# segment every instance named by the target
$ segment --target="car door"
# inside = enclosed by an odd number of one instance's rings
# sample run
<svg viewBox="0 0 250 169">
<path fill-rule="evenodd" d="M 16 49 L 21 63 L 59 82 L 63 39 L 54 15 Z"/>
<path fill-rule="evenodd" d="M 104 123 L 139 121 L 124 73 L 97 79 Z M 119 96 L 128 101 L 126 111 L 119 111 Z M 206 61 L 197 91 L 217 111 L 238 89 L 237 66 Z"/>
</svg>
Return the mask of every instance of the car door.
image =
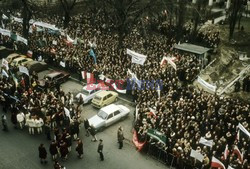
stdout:
<svg viewBox="0 0 250 169">
<path fill-rule="evenodd" d="M 114 121 L 113 117 L 113 113 L 109 114 L 109 115 L 106 120 L 106 126 L 109 126 L 114 123 L 113 119 Z"/>
<path fill-rule="evenodd" d="M 113 94 L 108 94 L 107 97 L 107 104 L 111 104 L 113 102 L 112 95 Z"/>
<path fill-rule="evenodd" d="M 114 117 L 113 115 L 114 122 L 116 122 L 120 120 L 121 118 L 121 112 L 118 110 L 114 112 Z"/>
</svg>

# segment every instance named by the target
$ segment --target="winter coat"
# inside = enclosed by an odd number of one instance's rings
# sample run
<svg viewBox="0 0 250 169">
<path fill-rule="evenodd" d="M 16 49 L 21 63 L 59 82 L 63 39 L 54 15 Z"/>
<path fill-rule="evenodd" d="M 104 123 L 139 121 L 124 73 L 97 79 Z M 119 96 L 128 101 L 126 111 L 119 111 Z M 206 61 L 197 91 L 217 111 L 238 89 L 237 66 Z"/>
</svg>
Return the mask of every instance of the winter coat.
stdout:
<svg viewBox="0 0 250 169">
<path fill-rule="evenodd" d="M 62 157 L 67 157 L 65 156 L 69 153 L 68 150 L 66 143 L 62 143 L 62 145 L 60 142 L 60 152 Z"/>
<path fill-rule="evenodd" d="M 49 149 L 51 155 L 56 155 L 58 153 L 57 148 L 57 143 L 51 143 Z"/>
<path fill-rule="evenodd" d="M 38 148 L 39 152 L 39 158 L 46 159 L 47 157 L 47 152 L 45 148 L 44 147 L 40 147 Z"/>
<path fill-rule="evenodd" d="M 81 155 L 83 154 L 83 143 L 81 142 L 77 144 L 76 150 L 80 156 Z"/>
<path fill-rule="evenodd" d="M 42 118 L 37 119 L 33 120 L 35 121 L 35 127 L 42 127 L 44 124 L 44 122 Z"/>
</svg>

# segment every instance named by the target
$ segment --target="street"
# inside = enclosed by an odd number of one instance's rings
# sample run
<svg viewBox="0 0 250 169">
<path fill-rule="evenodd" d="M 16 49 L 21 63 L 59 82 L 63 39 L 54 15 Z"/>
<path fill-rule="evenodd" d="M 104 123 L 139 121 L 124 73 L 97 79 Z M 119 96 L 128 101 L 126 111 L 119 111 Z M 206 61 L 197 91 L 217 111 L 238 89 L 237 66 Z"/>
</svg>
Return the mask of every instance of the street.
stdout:
<svg viewBox="0 0 250 169">
<path fill-rule="evenodd" d="M 128 117 L 123 121 L 121 121 L 105 129 L 104 131 L 97 133 L 97 139 L 103 139 L 104 147 L 104 156 L 105 160 L 104 162 L 100 161 L 97 151 L 98 142 L 92 142 L 91 137 L 86 137 L 83 125 L 81 125 L 80 133 L 79 137 L 83 140 L 84 150 L 84 155 L 83 159 L 78 159 L 75 150 L 76 143 L 73 141 L 72 150 L 70 153 L 68 160 L 64 162 L 60 160 L 58 161 L 68 169 L 78 169 L 82 168 L 91 169 L 97 169 L 101 168 L 108 169 L 148 169 L 152 168 L 157 169 L 167 168 L 165 165 L 144 154 L 137 152 L 132 142 L 132 128 L 134 107 L 130 103 L 120 99 L 119 98 L 116 104 L 122 104 L 129 108 L 131 111 Z M 22 130 L 14 128 L 10 121 L 10 116 L 8 113 L 8 122 L 9 132 L 0 131 L 0 169 L 32 169 L 53 168 L 53 162 L 49 153 L 48 147 L 50 142 L 46 140 L 45 134 L 37 135 L 29 135 L 27 129 Z M 74 95 L 80 91 L 83 85 L 73 80 L 69 80 L 62 85 L 62 89 L 66 92 L 72 92 Z M 43 142 L 48 152 L 48 164 L 44 165 L 40 165 L 40 160 L 38 156 L 38 146 Z M 82 118 L 88 118 L 94 115 L 98 112 L 99 109 L 93 108 L 91 104 L 81 106 L 82 112 Z M 121 150 L 118 149 L 117 136 L 117 130 L 119 125 L 123 126 L 125 139 L 124 144 L 124 148 Z M 39 73 L 39 78 L 43 77 L 48 71 Z M 2 113 L 2 107 L 1 110 L 1 115 Z"/>
</svg>

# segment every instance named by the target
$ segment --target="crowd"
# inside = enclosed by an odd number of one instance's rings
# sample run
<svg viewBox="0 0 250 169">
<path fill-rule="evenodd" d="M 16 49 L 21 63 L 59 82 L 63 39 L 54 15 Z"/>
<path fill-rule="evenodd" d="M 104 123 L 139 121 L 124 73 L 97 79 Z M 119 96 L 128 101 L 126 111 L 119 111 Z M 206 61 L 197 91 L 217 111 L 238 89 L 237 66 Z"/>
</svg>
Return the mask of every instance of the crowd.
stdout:
<svg viewBox="0 0 250 169">
<path fill-rule="evenodd" d="M 249 103 L 244 103 L 238 100 L 205 93 L 192 87 L 191 83 L 197 76 L 202 68 L 201 60 L 193 55 L 180 53 L 172 48 L 176 42 L 176 28 L 169 24 L 159 23 L 159 32 L 145 36 L 145 30 L 141 25 L 150 24 L 149 20 L 141 20 L 144 24 L 138 23 L 131 33 L 127 35 L 123 42 L 124 48 L 119 48 L 119 36 L 113 29 L 113 23 L 101 12 L 96 15 L 90 13 L 77 15 L 73 17 L 67 29 L 59 33 L 48 30 L 38 31 L 38 28 L 33 28 L 33 32 L 30 34 L 28 50 L 33 51 L 33 58 L 37 59 L 41 57 L 48 63 L 59 66 L 60 61 L 64 61 L 67 69 L 80 74 L 80 71 L 95 72 L 101 73 L 112 79 L 123 79 L 130 78 L 126 71 L 130 69 L 137 75 L 138 79 L 148 80 L 161 79 L 164 85 L 159 98 L 157 91 L 152 89 L 146 90 L 133 90 L 132 94 L 139 111 L 134 127 L 138 134 L 140 141 L 158 144 L 161 149 L 173 155 L 178 159 L 177 166 L 181 168 L 185 166 L 210 168 L 212 155 L 234 168 L 249 168 L 249 139 L 241 132 L 239 139 L 235 139 L 237 134 L 237 126 L 240 121 L 249 132 Z M 61 90 L 52 90 L 38 91 L 33 87 L 29 88 L 19 87 L 15 90 L 15 85 L 8 79 L 2 78 L 0 89 L 3 93 L 16 96 L 21 101 L 14 105 L 5 105 L 9 103 L 2 98 L 4 107 L 13 107 L 15 114 L 22 112 L 18 119 L 22 121 L 23 114 L 32 120 L 34 124 L 41 124 L 43 119 L 46 127 L 50 127 L 49 123 L 53 126 L 62 126 L 61 134 L 55 127 L 56 142 L 60 145 L 68 145 L 66 138 L 68 132 L 72 135 L 79 133 L 79 110 L 70 104 L 71 94 L 66 94 Z M 198 32 L 197 40 L 209 47 L 216 47 L 219 43 L 219 32 Z M 131 63 L 131 57 L 126 54 L 126 47 L 148 56 L 143 66 L 136 65 Z M 150 127 L 165 134 L 167 141 L 164 145 L 147 136 L 147 131 Z M 62 20 L 57 16 L 48 16 L 44 14 L 36 14 L 33 19 L 55 24 L 61 28 Z M 176 58 L 176 70 L 168 64 L 163 67 L 159 64 L 163 56 L 171 56 Z M 192 148 L 206 156 L 201 164 L 189 156 Z M 21 24 L 14 22 L 6 23 L 6 28 L 19 32 L 23 29 Z M 244 161 L 240 161 L 231 150 L 236 144 L 244 154 Z M 213 140 L 214 144 L 212 148 L 199 144 L 200 137 Z M 193 35 L 187 27 L 182 41 L 190 41 Z M 223 160 L 223 153 L 227 143 L 231 152 L 229 158 Z M 72 123 L 63 110 L 64 105 L 70 109 Z M 89 54 L 90 49 L 93 49 L 97 57 L 97 65 Z M 7 43 L 10 38 L 0 35 L 1 42 Z M 40 132 L 42 128 L 29 125 L 32 135 L 35 127 Z M 67 35 L 76 40 L 76 44 L 67 41 Z M 156 114 L 152 116 L 149 108 L 155 108 Z M 146 29 L 146 34 L 151 31 Z M 88 18 L 96 18 L 94 21 Z M 18 47 L 19 42 L 14 44 Z M 17 121 L 13 117 L 13 122 Z M 67 158 L 67 152 L 64 157 Z"/>
</svg>

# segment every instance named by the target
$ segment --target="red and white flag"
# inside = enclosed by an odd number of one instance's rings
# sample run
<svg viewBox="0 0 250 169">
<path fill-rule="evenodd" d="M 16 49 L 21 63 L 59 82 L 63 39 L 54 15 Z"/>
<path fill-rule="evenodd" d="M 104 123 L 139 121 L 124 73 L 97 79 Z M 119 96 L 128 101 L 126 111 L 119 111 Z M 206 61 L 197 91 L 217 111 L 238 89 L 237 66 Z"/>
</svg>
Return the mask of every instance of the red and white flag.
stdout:
<svg viewBox="0 0 250 169">
<path fill-rule="evenodd" d="M 216 158 L 214 157 L 212 157 L 212 161 L 211 166 L 212 167 L 218 168 L 225 169 L 225 167 L 223 163 Z"/>
<path fill-rule="evenodd" d="M 224 151 L 223 160 L 226 160 L 228 155 L 229 155 L 228 145 L 227 144 Z"/>
<path fill-rule="evenodd" d="M 235 155 L 236 153 L 241 162 L 243 162 L 243 152 L 242 154 L 236 145 L 235 144 L 233 152 Z"/>
<path fill-rule="evenodd" d="M 133 134 L 133 140 L 132 140 L 136 147 L 139 152 L 143 147 L 146 142 L 147 141 L 143 142 L 139 142 L 136 131 L 134 129 Z"/>
<path fill-rule="evenodd" d="M 94 74 L 92 73 L 87 72 L 87 83 L 90 84 L 94 83 Z"/>
</svg>

